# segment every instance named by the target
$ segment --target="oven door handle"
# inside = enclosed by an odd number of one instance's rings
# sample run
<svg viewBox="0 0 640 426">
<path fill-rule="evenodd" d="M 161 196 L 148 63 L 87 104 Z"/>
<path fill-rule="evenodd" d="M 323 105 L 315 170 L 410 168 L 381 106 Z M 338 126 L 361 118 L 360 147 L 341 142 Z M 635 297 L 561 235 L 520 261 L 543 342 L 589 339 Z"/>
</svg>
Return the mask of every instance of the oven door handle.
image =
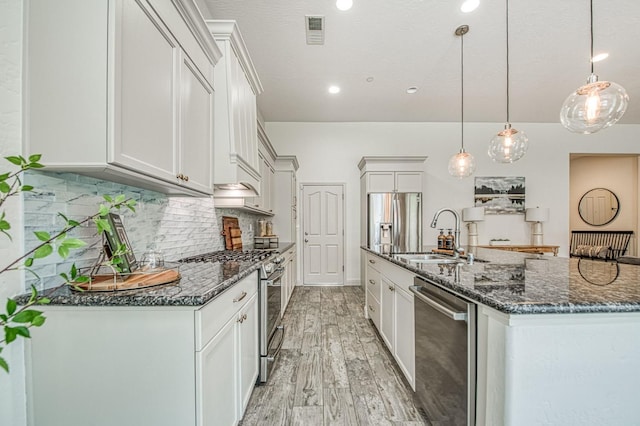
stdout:
<svg viewBox="0 0 640 426">
<path fill-rule="evenodd" d="M 267 286 L 280 286 L 279 282 L 277 285 L 275 283 L 279 281 L 282 277 L 284 273 L 284 268 L 278 268 L 274 274 L 266 280 Z"/>
<path fill-rule="evenodd" d="M 282 347 L 284 341 L 285 335 L 285 330 L 284 325 L 280 325 L 276 327 L 276 330 L 282 330 L 282 336 L 275 353 L 272 354 L 267 356 L 267 361 L 272 362 L 273 362 L 278 355 Z"/>
</svg>

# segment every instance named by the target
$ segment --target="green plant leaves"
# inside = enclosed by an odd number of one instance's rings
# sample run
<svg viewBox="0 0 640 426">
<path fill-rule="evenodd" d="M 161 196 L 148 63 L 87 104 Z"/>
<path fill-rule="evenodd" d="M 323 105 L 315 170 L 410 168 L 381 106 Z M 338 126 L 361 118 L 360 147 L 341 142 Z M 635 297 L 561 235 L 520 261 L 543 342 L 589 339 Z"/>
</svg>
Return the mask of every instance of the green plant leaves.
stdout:
<svg viewBox="0 0 640 426">
<path fill-rule="evenodd" d="M 37 317 L 43 314 L 41 313 L 43 312 L 39 311 L 30 309 L 27 309 L 22 311 L 15 315 L 12 319 L 13 322 L 20 323 L 30 323 Z"/>
<path fill-rule="evenodd" d="M 4 369 L 8 374 L 9 372 L 9 366 L 5 359 L 1 357 L 0 358 L 0 367 Z"/>
<path fill-rule="evenodd" d="M 49 244 L 45 244 L 36 249 L 33 256 L 34 259 L 43 258 L 49 256 L 53 251 L 53 247 Z"/>
<path fill-rule="evenodd" d="M 41 241 L 45 242 L 51 239 L 51 237 L 49 233 L 42 231 L 35 231 L 34 233 L 37 238 Z"/>
<path fill-rule="evenodd" d="M 8 161 L 17 166 L 21 166 L 26 160 L 20 156 L 7 156 L 9 157 L 5 157 Z"/>
<path fill-rule="evenodd" d="M 36 163 L 41 160 L 42 155 L 40 154 L 33 154 L 28 157 L 29 163 Z"/>
<path fill-rule="evenodd" d="M 6 310 L 8 315 L 13 315 L 15 312 L 17 308 L 17 304 L 14 299 L 9 298 L 8 300 L 7 298 Z"/>
<path fill-rule="evenodd" d="M 10 192 L 11 188 L 10 186 L 6 181 L 2 181 L 1 183 L 0 181 L 0 192 L 5 193 L 5 194 Z"/>
</svg>

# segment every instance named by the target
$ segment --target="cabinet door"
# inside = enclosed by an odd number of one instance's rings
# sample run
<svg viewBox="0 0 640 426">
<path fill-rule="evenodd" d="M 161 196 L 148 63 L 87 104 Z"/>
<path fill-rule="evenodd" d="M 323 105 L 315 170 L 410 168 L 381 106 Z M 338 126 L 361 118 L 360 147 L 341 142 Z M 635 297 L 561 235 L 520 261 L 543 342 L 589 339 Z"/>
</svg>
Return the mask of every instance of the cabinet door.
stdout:
<svg viewBox="0 0 640 426">
<path fill-rule="evenodd" d="M 367 178 L 367 193 L 378 193 L 393 192 L 395 189 L 395 181 L 394 172 L 369 172 L 366 174 Z"/>
<path fill-rule="evenodd" d="M 176 87 L 179 50 L 178 44 L 169 31 L 151 11 L 147 10 L 137 1 L 119 1 L 116 20 L 114 70 L 114 99 L 113 118 L 115 129 L 114 134 L 110 139 L 113 147 L 109 151 L 109 161 L 124 167 L 172 182 L 176 182 L 177 159 L 177 136 L 175 132 L 177 88 Z"/>
<path fill-rule="evenodd" d="M 266 166 L 266 162 L 260 154 L 260 166 L 259 170 L 261 178 L 260 183 L 260 194 L 253 198 L 250 202 L 252 206 L 256 208 L 263 209 L 264 204 L 265 188 L 264 186 L 265 182 Z"/>
<path fill-rule="evenodd" d="M 395 172 L 395 190 L 398 192 L 422 192 L 422 172 Z"/>
<path fill-rule="evenodd" d="M 180 132 L 180 164 L 178 172 L 186 177 L 179 182 L 194 189 L 208 193 L 212 193 L 213 178 L 212 173 L 213 130 L 212 123 L 213 89 L 201 73 L 189 59 L 183 55 L 181 71 L 181 84 L 180 91 L 181 101 Z"/>
<path fill-rule="evenodd" d="M 241 319 L 237 326 L 239 331 L 239 350 L 238 354 L 239 362 L 239 388 L 240 392 L 238 408 L 239 407 L 238 418 L 242 418 L 245 409 L 255 386 L 258 375 L 259 362 L 258 331 L 258 301 L 257 294 L 254 295 L 241 310 L 239 316 Z"/>
<path fill-rule="evenodd" d="M 201 351 L 196 354 L 198 386 L 197 400 L 198 426 L 235 425 L 238 419 L 238 396 L 236 372 L 237 372 L 236 345 L 237 317 L 235 316 L 225 324 L 221 330 Z"/>
<path fill-rule="evenodd" d="M 414 390 L 415 390 L 415 356 L 414 315 L 414 305 L 413 294 L 407 293 L 397 286 L 395 286 L 395 320 L 394 335 L 395 339 L 394 348 L 394 355 L 401 369 Z"/>
<path fill-rule="evenodd" d="M 393 283 L 391 282 L 385 277 L 381 275 L 380 277 L 381 287 L 381 293 L 380 308 L 381 312 L 380 325 L 381 327 L 379 331 L 384 341 L 393 354 L 394 332 L 394 319 L 395 315 L 394 310 L 394 297 L 395 289 Z"/>
</svg>

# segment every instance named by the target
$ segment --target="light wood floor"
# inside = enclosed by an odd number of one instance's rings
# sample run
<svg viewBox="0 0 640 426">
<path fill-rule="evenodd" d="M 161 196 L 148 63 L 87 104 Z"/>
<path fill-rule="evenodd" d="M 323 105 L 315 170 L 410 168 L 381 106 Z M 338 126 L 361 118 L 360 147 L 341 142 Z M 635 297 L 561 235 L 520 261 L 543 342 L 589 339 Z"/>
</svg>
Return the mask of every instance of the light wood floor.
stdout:
<svg viewBox="0 0 640 426">
<path fill-rule="evenodd" d="M 283 321 L 286 333 L 279 359 L 267 384 L 255 388 L 242 421 L 242 426 L 262 425 L 389 425 L 400 426 L 427 425 L 418 412 L 412 401 L 412 391 L 371 324 L 363 315 L 364 295 L 361 287 L 296 287 Z"/>
</svg>

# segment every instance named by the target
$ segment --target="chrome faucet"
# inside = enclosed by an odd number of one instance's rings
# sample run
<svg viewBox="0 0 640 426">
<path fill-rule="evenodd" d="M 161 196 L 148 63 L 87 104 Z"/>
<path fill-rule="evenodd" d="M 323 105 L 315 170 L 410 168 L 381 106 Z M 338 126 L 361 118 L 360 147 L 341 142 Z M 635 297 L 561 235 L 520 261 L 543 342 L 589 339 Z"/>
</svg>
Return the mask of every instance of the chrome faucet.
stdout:
<svg viewBox="0 0 640 426">
<path fill-rule="evenodd" d="M 450 208 L 442 208 L 436 212 L 430 226 L 435 229 L 440 214 L 446 211 L 452 213 L 455 218 L 455 228 L 454 232 L 453 253 L 455 258 L 458 258 L 463 251 L 459 245 L 460 229 L 460 217 L 458 213 L 454 210 Z"/>
</svg>

